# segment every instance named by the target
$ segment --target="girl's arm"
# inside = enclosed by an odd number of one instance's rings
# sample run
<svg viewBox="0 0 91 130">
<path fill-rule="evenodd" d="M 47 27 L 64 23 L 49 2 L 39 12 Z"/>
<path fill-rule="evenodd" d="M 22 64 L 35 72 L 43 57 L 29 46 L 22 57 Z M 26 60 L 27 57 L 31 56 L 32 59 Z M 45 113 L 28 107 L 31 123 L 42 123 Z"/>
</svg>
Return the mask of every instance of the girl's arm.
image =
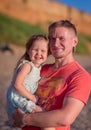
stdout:
<svg viewBox="0 0 91 130">
<path fill-rule="evenodd" d="M 23 83 L 26 77 L 30 72 L 31 71 L 31 67 L 29 63 L 24 63 L 26 64 L 23 64 L 19 70 L 17 75 L 16 76 L 14 83 L 14 86 L 17 91 L 24 97 L 28 99 L 34 101 L 32 102 L 36 102 L 36 97 L 32 94 L 24 87 Z"/>
</svg>

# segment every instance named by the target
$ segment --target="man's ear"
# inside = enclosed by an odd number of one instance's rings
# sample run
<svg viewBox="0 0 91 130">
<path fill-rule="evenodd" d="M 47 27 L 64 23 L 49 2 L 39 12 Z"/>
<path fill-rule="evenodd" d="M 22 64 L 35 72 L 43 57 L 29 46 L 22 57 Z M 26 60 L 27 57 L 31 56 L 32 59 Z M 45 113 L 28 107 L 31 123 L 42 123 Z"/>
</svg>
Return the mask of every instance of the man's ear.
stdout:
<svg viewBox="0 0 91 130">
<path fill-rule="evenodd" d="M 76 47 L 78 43 L 78 38 L 76 37 L 74 37 L 74 47 Z"/>
</svg>

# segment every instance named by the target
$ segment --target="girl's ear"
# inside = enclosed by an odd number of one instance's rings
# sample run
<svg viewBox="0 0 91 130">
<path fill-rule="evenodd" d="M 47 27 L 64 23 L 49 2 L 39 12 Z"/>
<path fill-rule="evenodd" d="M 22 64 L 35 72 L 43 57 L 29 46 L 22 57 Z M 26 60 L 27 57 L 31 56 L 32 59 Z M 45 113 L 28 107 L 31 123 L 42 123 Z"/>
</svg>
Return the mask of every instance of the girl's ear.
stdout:
<svg viewBox="0 0 91 130">
<path fill-rule="evenodd" d="M 29 51 L 27 49 L 26 51 L 26 55 L 29 55 Z"/>
</svg>

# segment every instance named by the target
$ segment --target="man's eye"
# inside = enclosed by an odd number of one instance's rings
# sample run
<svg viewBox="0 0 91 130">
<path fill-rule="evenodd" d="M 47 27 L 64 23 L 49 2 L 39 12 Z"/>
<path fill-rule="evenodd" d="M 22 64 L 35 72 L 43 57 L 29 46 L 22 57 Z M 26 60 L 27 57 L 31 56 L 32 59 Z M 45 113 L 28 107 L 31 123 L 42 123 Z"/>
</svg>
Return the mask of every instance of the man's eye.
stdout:
<svg viewBox="0 0 91 130">
<path fill-rule="evenodd" d="M 53 41 L 55 40 L 55 38 L 51 38 L 48 40 Z"/>
<path fill-rule="evenodd" d="M 61 40 L 59 41 L 64 41 L 66 40 L 62 37 L 58 38 Z"/>
<path fill-rule="evenodd" d="M 32 49 L 33 51 L 37 51 L 37 49 Z"/>
</svg>

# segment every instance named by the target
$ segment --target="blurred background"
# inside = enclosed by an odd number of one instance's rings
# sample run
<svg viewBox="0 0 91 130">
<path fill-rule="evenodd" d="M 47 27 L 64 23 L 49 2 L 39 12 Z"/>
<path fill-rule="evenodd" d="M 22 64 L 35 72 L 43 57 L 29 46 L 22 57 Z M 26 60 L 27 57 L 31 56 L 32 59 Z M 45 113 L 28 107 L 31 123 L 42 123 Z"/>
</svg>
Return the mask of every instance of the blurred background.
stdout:
<svg viewBox="0 0 91 130">
<path fill-rule="evenodd" d="M 4 124 L 7 119 L 7 115 L 5 110 L 5 106 L 6 100 L 5 98 L 7 89 L 11 81 L 11 80 L 15 66 L 18 60 L 24 52 L 25 50 L 25 45 L 27 41 L 32 34 L 39 33 L 43 33 L 47 34 L 48 32 L 48 27 L 50 23 L 57 20 L 66 19 L 70 20 L 76 25 L 78 32 L 79 43 L 76 49 L 76 55 L 75 57 L 82 66 L 91 74 L 91 22 L 91 2 L 90 0 L 86 1 L 82 1 L 76 0 L 77 1 L 65 0 L 0 0 L 0 57 L 1 61 L 0 66 L 0 90 L 1 88 L 0 95 L 0 106 L 1 110 L 0 115 L 0 130 L 10 130 L 10 128 Z M 91 123 L 90 125 L 91 119 L 91 97 L 90 97 L 87 105 L 76 120 L 72 126 L 72 130 L 91 130 Z M 47 61 L 48 63 L 50 62 L 54 62 L 54 60 L 52 56 L 50 56 Z M 14 130 L 18 130 L 16 127 Z"/>
</svg>

